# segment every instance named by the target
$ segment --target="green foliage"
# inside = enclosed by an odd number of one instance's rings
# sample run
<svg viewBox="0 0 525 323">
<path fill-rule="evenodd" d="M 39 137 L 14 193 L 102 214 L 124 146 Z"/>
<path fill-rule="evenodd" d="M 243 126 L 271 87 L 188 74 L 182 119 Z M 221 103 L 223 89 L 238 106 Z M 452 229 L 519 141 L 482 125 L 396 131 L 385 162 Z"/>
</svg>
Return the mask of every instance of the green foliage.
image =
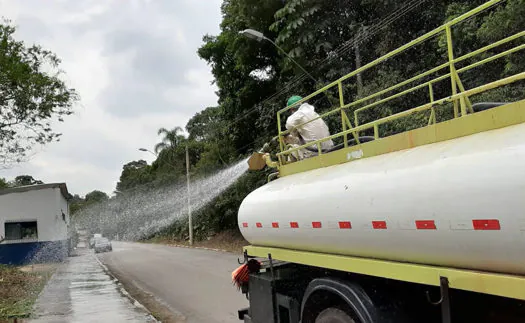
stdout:
<svg viewBox="0 0 525 323">
<path fill-rule="evenodd" d="M 166 149 L 175 149 L 185 141 L 185 137 L 181 134 L 183 130 L 181 127 L 176 127 L 171 130 L 164 128 L 160 128 L 158 131 L 158 135 L 163 135 L 162 141 L 155 146 L 155 153 L 158 153 Z"/>
<path fill-rule="evenodd" d="M 152 166 L 148 165 L 145 160 L 138 160 L 129 162 L 123 166 L 123 170 L 116 188 L 117 193 L 120 193 L 138 186 L 146 184 L 150 182 L 154 179 L 151 173 Z"/>
<path fill-rule="evenodd" d="M 0 189 L 8 188 L 9 186 L 9 185 L 6 179 L 4 178 L 0 178 Z"/>
<path fill-rule="evenodd" d="M 92 203 L 98 203 L 108 201 L 109 198 L 107 194 L 103 192 L 98 190 L 95 190 L 91 192 L 86 194 L 85 197 L 85 203 L 89 204 Z"/>
<path fill-rule="evenodd" d="M 28 175 L 18 175 L 20 176 L 16 176 L 11 186 L 17 187 L 18 186 L 25 186 L 32 185 L 43 184 L 43 181 L 39 180 L 35 180 L 32 176 Z"/>
<path fill-rule="evenodd" d="M 75 194 L 69 202 L 70 210 L 70 215 L 74 215 L 83 208 L 85 204 L 85 200 L 77 194 Z"/>
<path fill-rule="evenodd" d="M 78 97 L 74 89 L 68 88 L 64 82 L 60 79 L 61 73 L 59 69 L 60 59 L 53 53 L 37 45 L 28 46 L 14 38 L 15 29 L 8 20 L 0 24 L 0 116 L 0 166 L 22 161 L 35 144 L 44 144 L 54 141 L 58 141 L 61 134 L 53 131 L 50 123 L 54 120 L 63 121 L 63 117 L 73 113 L 72 107 Z"/>
</svg>

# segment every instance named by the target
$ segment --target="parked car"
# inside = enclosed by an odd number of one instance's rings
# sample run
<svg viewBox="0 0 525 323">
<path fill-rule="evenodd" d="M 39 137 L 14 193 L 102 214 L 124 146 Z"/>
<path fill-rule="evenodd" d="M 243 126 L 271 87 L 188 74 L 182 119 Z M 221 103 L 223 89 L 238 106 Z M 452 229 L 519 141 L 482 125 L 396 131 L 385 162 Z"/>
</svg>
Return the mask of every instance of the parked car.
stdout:
<svg viewBox="0 0 525 323">
<path fill-rule="evenodd" d="M 95 242 L 98 239 L 102 238 L 102 234 L 98 233 L 95 233 L 91 239 L 90 237 L 89 244 L 90 245 L 88 245 L 90 249 L 93 248 L 94 248 Z"/>
<path fill-rule="evenodd" d="M 112 246 L 110 241 L 106 238 L 96 238 L 94 244 L 94 249 L 95 253 L 110 251 L 112 251 Z"/>
</svg>

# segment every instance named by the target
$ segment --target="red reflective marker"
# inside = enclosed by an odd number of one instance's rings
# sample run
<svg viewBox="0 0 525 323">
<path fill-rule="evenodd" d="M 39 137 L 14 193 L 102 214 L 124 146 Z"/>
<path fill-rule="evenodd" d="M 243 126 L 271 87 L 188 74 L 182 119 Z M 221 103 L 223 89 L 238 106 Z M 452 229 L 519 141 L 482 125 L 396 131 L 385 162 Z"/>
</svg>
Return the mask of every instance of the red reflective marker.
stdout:
<svg viewBox="0 0 525 323">
<path fill-rule="evenodd" d="M 374 229 L 387 229 L 387 226 L 386 221 L 372 221 L 373 230 Z"/>
<path fill-rule="evenodd" d="M 434 220 L 417 220 L 415 221 L 416 227 L 417 229 L 426 230 L 436 230 L 437 228 L 435 224 Z"/>
<path fill-rule="evenodd" d="M 339 224 L 339 228 L 342 229 L 350 229 L 352 228 L 351 223 L 350 221 L 340 221 Z"/>
<path fill-rule="evenodd" d="M 315 228 L 322 228 L 322 226 L 321 222 L 312 222 L 312 227 Z"/>
<path fill-rule="evenodd" d="M 477 220 L 472 220 L 473 224 L 474 230 L 499 230 L 501 229 L 500 225 L 499 220 L 495 219 L 475 219 Z"/>
</svg>

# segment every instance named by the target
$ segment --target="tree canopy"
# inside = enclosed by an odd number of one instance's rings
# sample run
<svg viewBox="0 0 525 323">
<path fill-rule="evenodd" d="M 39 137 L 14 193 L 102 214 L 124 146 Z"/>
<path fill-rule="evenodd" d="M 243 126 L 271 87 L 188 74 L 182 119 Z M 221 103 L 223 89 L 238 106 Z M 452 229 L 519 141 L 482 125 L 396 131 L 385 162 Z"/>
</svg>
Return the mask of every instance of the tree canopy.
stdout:
<svg viewBox="0 0 525 323">
<path fill-rule="evenodd" d="M 43 181 L 34 179 L 33 176 L 27 175 L 18 175 L 20 176 L 16 176 L 12 184 L 12 186 L 16 187 L 17 186 L 26 186 L 30 185 L 43 184 Z"/>
<path fill-rule="evenodd" d="M 0 27 L 0 167 L 5 167 L 14 163 L 22 161 L 35 146 L 59 140 L 61 134 L 53 131 L 52 121 L 63 121 L 64 117 L 73 113 L 73 105 L 78 98 L 76 91 L 68 87 L 61 79 L 60 60 L 54 53 L 37 45 L 28 46 L 21 41 L 16 40 L 14 36 L 16 29 L 7 21 L 2 21 Z"/>
</svg>

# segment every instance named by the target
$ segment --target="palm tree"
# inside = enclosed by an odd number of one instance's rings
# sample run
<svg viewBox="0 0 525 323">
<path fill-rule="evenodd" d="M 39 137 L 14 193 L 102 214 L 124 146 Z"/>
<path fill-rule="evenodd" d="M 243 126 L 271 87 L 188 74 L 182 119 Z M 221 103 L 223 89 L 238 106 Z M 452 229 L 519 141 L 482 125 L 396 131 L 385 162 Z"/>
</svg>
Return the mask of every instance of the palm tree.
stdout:
<svg viewBox="0 0 525 323">
<path fill-rule="evenodd" d="M 177 126 L 171 130 L 164 128 L 160 128 L 158 131 L 158 135 L 163 135 L 162 141 L 155 145 L 154 149 L 157 154 L 163 150 L 167 148 L 174 149 L 186 140 L 185 136 L 181 134 L 184 130 L 182 128 Z"/>
</svg>

